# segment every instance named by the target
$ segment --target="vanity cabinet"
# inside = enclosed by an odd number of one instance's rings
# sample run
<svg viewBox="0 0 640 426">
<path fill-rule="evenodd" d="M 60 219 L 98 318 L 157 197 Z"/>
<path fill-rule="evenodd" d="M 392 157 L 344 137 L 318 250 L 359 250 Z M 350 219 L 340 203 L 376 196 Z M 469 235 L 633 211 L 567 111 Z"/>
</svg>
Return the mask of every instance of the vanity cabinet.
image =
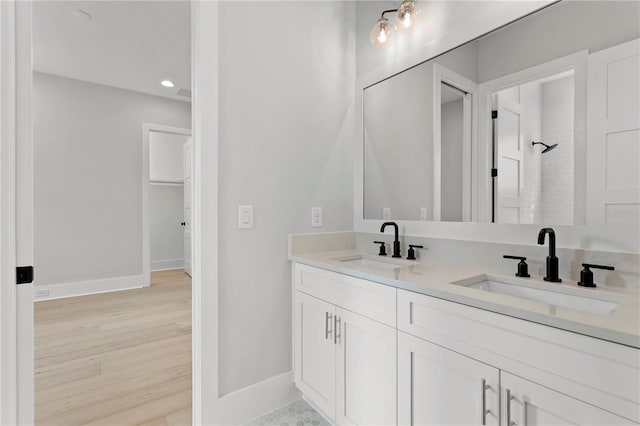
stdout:
<svg viewBox="0 0 640 426">
<path fill-rule="evenodd" d="M 540 426 L 571 424 L 582 425 L 631 425 L 635 423 L 597 407 L 473 359 L 399 331 L 398 336 L 398 425 L 496 425 L 511 426 L 515 425 Z M 500 398 L 504 409 L 500 412 Z"/>
<path fill-rule="evenodd" d="M 639 350 L 468 306 L 404 290 L 398 290 L 398 370 L 399 424 L 481 424 L 510 426 L 515 425 L 584 424 L 607 425 L 637 424 L 640 411 Z M 483 420 L 482 399 L 484 394 L 487 413 Z M 489 386 L 482 393 L 481 379 Z"/>
<path fill-rule="evenodd" d="M 297 264 L 294 268 L 296 290 L 294 296 L 294 372 L 296 386 L 300 389 L 308 400 L 333 422 L 342 425 L 396 425 L 396 368 L 397 364 L 395 316 L 395 289 L 369 282 Z M 392 321 L 393 325 L 384 324 L 367 315 L 377 311 L 383 319 Z M 362 305 L 363 300 L 371 303 Z"/>
<path fill-rule="evenodd" d="M 640 350 L 634 348 L 493 312 L 305 265 L 294 264 L 294 360 L 295 382 L 306 398 L 335 424 L 386 425 L 442 425 L 453 424 L 502 426 L 566 424 L 623 425 L 640 423 Z"/>
</svg>

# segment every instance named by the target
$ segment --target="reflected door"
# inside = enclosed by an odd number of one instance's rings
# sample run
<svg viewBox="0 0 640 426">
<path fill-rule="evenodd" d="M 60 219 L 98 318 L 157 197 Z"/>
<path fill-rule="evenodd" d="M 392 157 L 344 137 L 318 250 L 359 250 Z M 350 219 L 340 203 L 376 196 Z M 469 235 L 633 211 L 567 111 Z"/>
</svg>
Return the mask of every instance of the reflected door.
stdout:
<svg viewBox="0 0 640 426">
<path fill-rule="evenodd" d="M 635 40 L 589 55 L 588 85 L 589 97 L 588 110 L 587 179 L 587 206 L 586 219 L 588 225 L 640 225 L 640 96 L 640 40 Z"/>
<path fill-rule="evenodd" d="M 499 223 L 520 223 L 522 204 L 523 168 L 523 108 L 517 101 L 508 98 L 501 93 L 497 97 L 497 119 L 495 140 L 496 162 L 498 173 L 496 187 L 496 195 L 494 200 L 496 216 L 495 221 Z"/>
<path fill-rule="evenodd" d="M 192 139 L 190 136 L 183 145 L 184 179 L 184 234 L 184 270 L 188 275 L 192 276 L 192 240 L 191 236 L 192 228 L 192 157 Z"/>
</svg>

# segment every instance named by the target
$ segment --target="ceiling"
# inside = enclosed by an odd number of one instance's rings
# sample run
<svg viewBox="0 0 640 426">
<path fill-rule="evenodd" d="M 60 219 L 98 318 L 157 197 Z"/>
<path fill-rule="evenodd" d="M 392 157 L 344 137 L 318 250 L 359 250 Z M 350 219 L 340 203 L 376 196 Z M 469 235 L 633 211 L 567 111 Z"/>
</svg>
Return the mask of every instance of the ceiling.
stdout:
<svg viewBox="0 0 640 426">
<path fill-rule="evenodd" d="M 100 84 L 186 101 L 191 98 L 175 94 L 181 88 L 191 91 L 190 6 L 189 1 L 38 1 L 33 4 L 33 52 L 34 70 Z M 176 83 L 174 88 L 165 88 L 159 84 L 166 78 Z M 89 20 L 76 16 L 76 9 L 92 15 Z"/>
</svg>

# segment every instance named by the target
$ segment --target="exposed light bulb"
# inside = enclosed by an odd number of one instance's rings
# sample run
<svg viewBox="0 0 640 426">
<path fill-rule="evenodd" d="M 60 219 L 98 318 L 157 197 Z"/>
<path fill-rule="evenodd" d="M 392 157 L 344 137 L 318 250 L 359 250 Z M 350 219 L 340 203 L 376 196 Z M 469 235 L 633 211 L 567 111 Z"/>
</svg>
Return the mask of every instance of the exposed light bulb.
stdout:
<svg viewBox="0 0 640 426">
<path fill-rule="evenodd" d="M 389 21 L 389 20 L 383 17 L 377 21 L 372 30 L 370 34 L 370 38 L 371 42 L 375 47 L 379 48 L 383 48 L 389 45 L 393 37 L 393 33 L 394 27 Z"/>
<path fill-rule="evenodd" d="M 416 5 L 414 0 L 404 0 L 399 7 L 396 15 L 396 19 L 401 30 L 407 30 L 412 29 L 416 27 L 419 13 L 420 12 Z"/>
</svg>

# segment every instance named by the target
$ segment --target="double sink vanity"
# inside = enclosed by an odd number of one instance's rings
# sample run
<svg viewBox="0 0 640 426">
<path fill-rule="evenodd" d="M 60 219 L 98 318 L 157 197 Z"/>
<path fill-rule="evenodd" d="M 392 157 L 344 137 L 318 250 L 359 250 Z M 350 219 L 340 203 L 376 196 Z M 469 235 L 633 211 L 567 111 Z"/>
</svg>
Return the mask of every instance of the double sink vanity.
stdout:
<svg viewBox="0 0 640 426">
<path fill-rule="evenodd" d="M 523 278 L 469 261 L 447 263 L 430 259 L 429 243 L 425 240 L 416 260 L 377 255 L 378 245 L 358 246 L 358 242 L 381 239 L 380 235 L 347 232 L 290 236 L 289 258 L 293 262 L 294 310 L 294 369 L 296 386 L 313 406 L 335 424 L 402 424 L 429 425 L 458 424 L 472 425 L 599 424 L 604 425 L 637 424 L 640 420 L 640 297 L 637 288 L 611 287 L 599 283 L 597 288 L 584 288 L 567 279 L 560 283 L 546 282 L 540 275 Z"/>
</svg>

